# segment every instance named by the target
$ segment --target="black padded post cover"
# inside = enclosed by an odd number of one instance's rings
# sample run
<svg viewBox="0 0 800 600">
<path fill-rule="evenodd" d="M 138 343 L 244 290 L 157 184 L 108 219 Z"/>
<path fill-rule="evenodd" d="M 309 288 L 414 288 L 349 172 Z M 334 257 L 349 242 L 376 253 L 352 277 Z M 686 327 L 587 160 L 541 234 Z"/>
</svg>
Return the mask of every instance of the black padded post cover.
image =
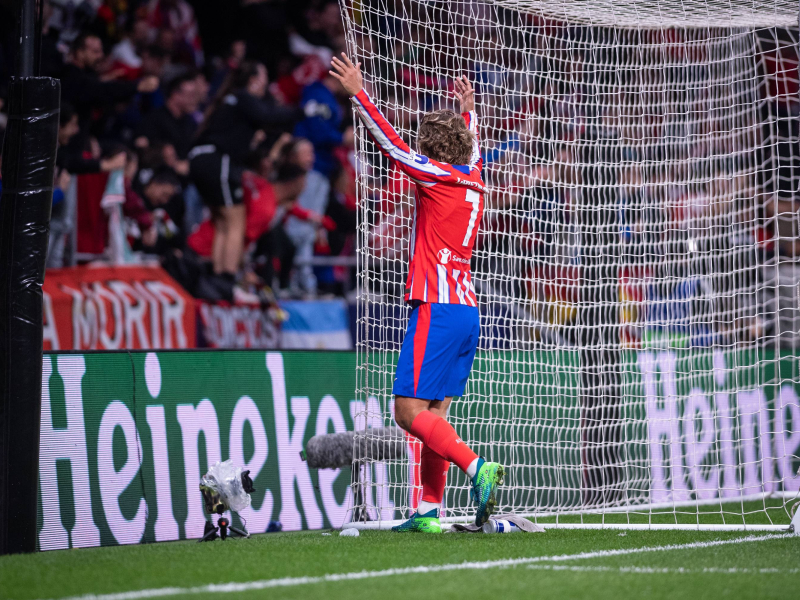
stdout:
<svg viewBox="0 0 800 600">
<path fill-rule="evenodd" d="M 60 81 L 45 77 L 12 78 L 9 90 L 9 118 L 3 146 L 2 168 L 3 188 L 0 198 L 0 554 L 36 551 L 39 435 L 40 431 L 42 364 L 43 286 L 52 200 L 60 105 Z"/>
</svg>

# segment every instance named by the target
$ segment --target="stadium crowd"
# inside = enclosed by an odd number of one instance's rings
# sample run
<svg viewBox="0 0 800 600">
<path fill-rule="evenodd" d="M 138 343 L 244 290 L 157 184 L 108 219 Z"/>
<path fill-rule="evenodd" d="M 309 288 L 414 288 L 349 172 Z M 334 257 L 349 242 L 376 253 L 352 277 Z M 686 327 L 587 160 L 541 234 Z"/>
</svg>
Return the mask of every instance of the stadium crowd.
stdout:
<svg viewBox="0 0 800 600">
<path fill-rule="evenodd" d="M 439 32 L 421 25 L 430 15 L 405 14 L 404 2 L 365 8 L 361 46 L 375 52 L 368 68 L 391 121 L 407 136 L 415 135 L 417 113 L 446 103 L 449 81 L 433 78 L 423 65 L 437 64 L 456 73 L 466 66 L 478 89 L 486 180 L 492 188 L 476 249 L 479 293 L 518 301 L 542 327 L 535 335 L 541 340 L 554 330 L 562 341 L 577 343 L 578 304 L 620 303 L 613 336 L 632 346 L 642 343 L 646 328 L 678 330 L 704 345 L 721 332 L 740 341 L 758 339 L 768 325 L 753 312 L 765 302 L 753 294 L 770 276 L 754 271 L 754 264 L 793 261 L 799 254 L 793 186 L 798 134 L 789 124 L 797 106 L 796 57 L 792 38 L 759 41 L 759 99 L 724 95 L 719 105 L 721 130 L 704 129 L 711 121 L 696 118 L 712 101 L 704 71 L 694 70 L 696 96 L 661 122 L 646 122 L 636 112 L 644 101 L 658 115 L 663 98 L 638 95 L 644 80 L 679 97 L 685 40 L 638 39 L 649 51 L 606 60 L 621 66 L 598 75 L 583 66 L 598 58 L 573 50 L 598 32 L 530 18 L 528 38 L 515 38 L 517 28 L 482 29 L 480 12 L 434 15 L 453 26 Z M 41 72 L 62 79 L 62 109 L 48 266 L 56 267 L 98 257 L 120 261 L 117 221 L 132 250 L 158 256 L 162 265 L 198 299 L 258 301 L 259 295 L 308 297 L 323 293 L 345 293 L 352 279 L 347 266 L 313 266 L 315 256 L 355 255 L 356 206 L 353 122 L 346 94 L 328 72 L 330 57 L 346 48 L 337 0 L 238 0 L 225 6 L 182 0 L 45 0 Z M 365 175 L 375 191 L 366 211 L 368 252 L 383 294 L 390 282 L 401 293 L 411 222 L 410 182 L 371 153 Z M 13 59 L 11 14 L 0 12 L 0 103 Z M 757 100 L 761 110 L 728 131 L 725 113 Z M 677 53 L 667 68 L 655 69 L 664 42 Z M 708 288 L 737 300 L 710 307 Z M 617 96 L 596 93 L 621 81 Z M 447 49 L 460 44 L 465 51 L 456 57 Z M 759 161 L 776 165 L 767 170 L 756 168 Z"/>
<path fill-rule="evenodd" d="M 125 262 L 132 256 L 154 256 L 194 296 L 208 300 L 248 301 L 346 292 L 347 267 L 313 266 L 314 255 L 354 255 L 355 211 L 355 178 L 351 113 L 345 93 L 327 71 L 332 52 L 344 50 L 344 34 L 336 0 L 311 0 L 292 3 L 252 0 L 219 5 L 181 0 L 44 0 L 41 73 L 61 79 L 62 99 L 48 269 L 90 260 Z M 13 64 L 13 12 L 0 4 L 0 112 Z"/>
<path fill-rule="evenodd" d="M 747 343 L 800 330 L 800 306 L 781 312 L 792 285 L 782 276 L 798 258 L 797 163 L 798 152 L 796 34 L 787 30 L 760 30 L 754 39 L 721 31 L 620 31 L 570 24 L 468 2 L 460 15 L 441 4 L 400 2 L 368 6 L 362 19 L 373 38 L 361 42 L 392 121 L 408 136 L 414 136 L 417 112 L 447 106 L 446 81 L 432 77 L 425 64 L 456 74 L 467 68 L 478 92 L 485 179 L 490 189 L 473 263 L 477 290 L 500 328 L 524 314 L 516 337 L 529 337 L 530 343 L 586 345 L 587 326 L 603 333 L 605 343 L 637 348 L 665 342 L 704 347 L 716 343 Z M 400 270 L 412 221 L 407 182 L 390 170 L 382 169 L 390 183 L 374 206 L 369 250 L 382 274 L 374 281 L 394 284 L 398 296 L 403 282 Z M 735 66 L 728 43 L 739 52 L 755 52 L 754 62 Z M 776 314 L 791 314 L 792 323 L 777 323 Z M 742 72 L 722 74 L 729 66 Z"/>
</svg>

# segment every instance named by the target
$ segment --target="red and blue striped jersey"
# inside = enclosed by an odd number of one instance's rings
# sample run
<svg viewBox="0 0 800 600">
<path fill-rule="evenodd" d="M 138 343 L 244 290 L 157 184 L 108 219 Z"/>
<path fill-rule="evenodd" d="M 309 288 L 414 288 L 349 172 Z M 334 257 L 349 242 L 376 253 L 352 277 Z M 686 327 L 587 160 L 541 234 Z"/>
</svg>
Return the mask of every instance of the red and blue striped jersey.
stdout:
<svg viewBox="0 0 800 600">
<path fill-rule="evenodd" d="M 363 89 L 351 99 L 360 117 L 382 153 L 395 163 L 416 185 L 415 211 L 410 243 L 410 258 L 405 295 L 406 302 L 416 301 L 477 306 L 477 299 L 470 272 L 471 257 L 484 209 L 485 185 L 481 176 L 482 161 L 478 145 L 476 116 L 474 112 L 463 113 L 467 126 L 476 136 L 469 165 L 451 165 L 434 160 L 414 152 L 400 137 Z"/>
</svg>

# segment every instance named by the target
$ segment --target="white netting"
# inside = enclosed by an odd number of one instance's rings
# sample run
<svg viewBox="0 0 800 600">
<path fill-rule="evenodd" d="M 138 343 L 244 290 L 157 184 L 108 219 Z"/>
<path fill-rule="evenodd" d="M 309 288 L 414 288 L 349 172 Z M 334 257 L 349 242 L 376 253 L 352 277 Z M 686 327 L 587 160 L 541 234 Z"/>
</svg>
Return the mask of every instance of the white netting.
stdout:
<svg viewBox="0 0 800 600">
<path fill-rule="evenodd" d="M 564 24 L 607 26 L 619 28 L 658 28 L 681 27 L 695 28 L 770 27 L 796 27 L 798 22 L 798 5 L 792 0 L 693 0 L 671 1 L 636 0 L 577 0 L 569 2 L 562 0 L 495 0 L 494 4 L 513 10 L 560 21 Z"/>
<path fill-rule="evenodd" d="M 561 514 L 584 511 L 643 513 L 645 521 L 704 523 L 697 506 L 711 504 L 716 523 L 739 523 L 753 515 L 763 523 L 786 522 L 788 501 L 800 488 L 800 401 L 800 286 L 800 221 L 797 214 L 798 146 L 797 3 L 785 1 L 615 0 L 504 0 L 498 1 L 342 0 L 350 51 L 362 62 L 368 91 L 413 148 L 418 117 L 427 110 L 452 105 L 452 78 L 465 73 L 475 83 L 488 195 L 472 266 L 482 317 L 482 340 L 465 397 L 454 402 L 449 417 L 462 438 L 481 455 L 504 464 L 510 473 L 500 495 L 501 509 L 530 514 Z M 358 127 L 359 245 L 358 396 L 369 399 L 356 410 L 357 431 L 392 422 L 392 379 L 408 315 L 402 301 L 413 207 L 411 182 L 391 168 Z M 354 484 L 357 518 L 397 519 L 413 511 L 419 497 L 418 442 L 409 443 L 410 461 L 382 461 L 380 456 L 358 456 L 361 475 Z M 466 477 L 452 467 L 444 502 L 450 516 L 471 515 Z M 667 518 L 652 516 L 667 507 Z"/>
</svg>

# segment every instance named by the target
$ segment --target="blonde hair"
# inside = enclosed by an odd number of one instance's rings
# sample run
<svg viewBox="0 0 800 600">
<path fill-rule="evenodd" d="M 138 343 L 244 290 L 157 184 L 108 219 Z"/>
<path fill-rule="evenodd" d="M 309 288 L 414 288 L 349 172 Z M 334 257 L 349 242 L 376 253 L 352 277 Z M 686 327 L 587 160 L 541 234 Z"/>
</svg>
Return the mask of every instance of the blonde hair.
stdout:
<svg viewBox="0 0 800 600">
<path fill-rule="evenodd" d="M 440 162 L 457 165 L 465 165 L 469 163 L 473 150 L 474 134 L 468 129 L 464 120 L 460 115 L 451 110 L 438 110 L 424 115 L 419 124 L 417 145 L 421 154 Z"/>
</svg>

